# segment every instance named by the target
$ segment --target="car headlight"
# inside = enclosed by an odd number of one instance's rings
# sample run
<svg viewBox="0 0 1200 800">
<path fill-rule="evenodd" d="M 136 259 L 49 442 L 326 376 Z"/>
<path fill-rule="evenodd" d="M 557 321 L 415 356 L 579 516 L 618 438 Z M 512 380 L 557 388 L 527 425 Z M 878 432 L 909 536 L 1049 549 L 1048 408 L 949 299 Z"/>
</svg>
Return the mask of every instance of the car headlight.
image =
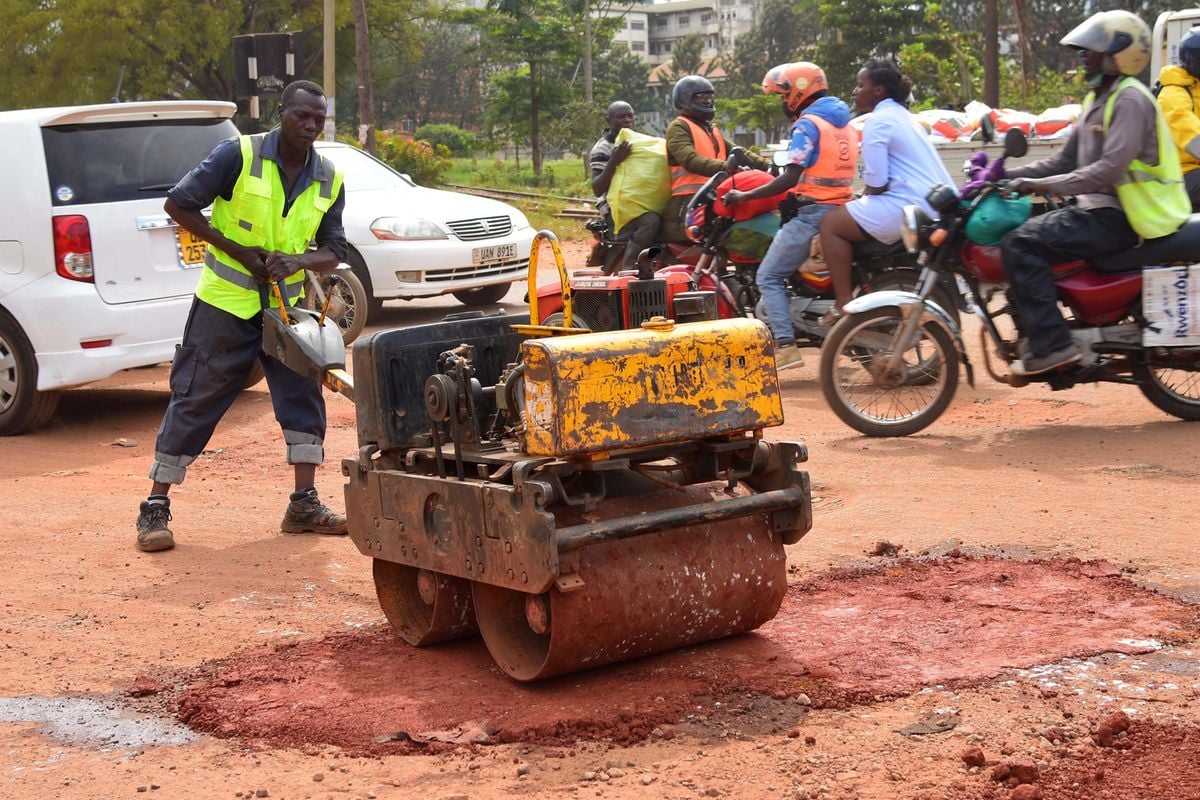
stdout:
<svg viewBox="0 0 1200 800">
<path fill-rule="evenodd" d="M 907 251 L 911 253 L 917 253 L 921 243 L 921 226 L 930 224 L 932 220 L 916 205 L 908 205 L 903 208 L 903 213 L 901 229 L 901 239 Z"/>
<path fill-rule="evenodd" d="M 527 229 L 531 227 L 531 226 L 526 216 L 520 211 L 514 209 L 511 214 L 513 229 L 515 231 Z"/>
<path fill-rule="evenodd" d="M 371 225 L 370 229 L 375 237 L 382 240 L 423 240 L 448 239 L 447 234 L 437 225 L 427 220 L 419 218 L 408 218 L 386 217 L 375 220 Z"/>
</svg>

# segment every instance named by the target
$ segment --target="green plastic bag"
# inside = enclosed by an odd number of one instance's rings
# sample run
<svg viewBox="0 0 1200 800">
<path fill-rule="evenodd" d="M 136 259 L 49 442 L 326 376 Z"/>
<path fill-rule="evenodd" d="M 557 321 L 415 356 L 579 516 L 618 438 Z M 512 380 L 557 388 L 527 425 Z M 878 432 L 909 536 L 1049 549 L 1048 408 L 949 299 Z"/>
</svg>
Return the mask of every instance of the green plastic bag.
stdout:
<svg viewBox="0 0 1200 800">
<path fill-rule="evenodd" d="M 998 193 L 993 193 L 983 199 L 967 221 L 966 232 L 968 239 L 977 244 L 988 246 L 998 245 L 1005 234 L 1019 226 L 1030 217 L 1032 209 L 1032 199 L 1026 196 L 1015 198 L 1005 197 Z"/>
<path fill-rule="evenodd" d="M 631 153 L 618 166 L 613 176 L 606 196 L 614 222 L 614 230 L 619 232 L 624 225 L 644 213 L 651 212 L 662 214 L 670 198 L 671 190 L 670 170 L 668 165 L 665 139 L 646 135 L 625 127 L 617 134 L 615 145 L 628 141 L 631 146 Z"/>
</svg>

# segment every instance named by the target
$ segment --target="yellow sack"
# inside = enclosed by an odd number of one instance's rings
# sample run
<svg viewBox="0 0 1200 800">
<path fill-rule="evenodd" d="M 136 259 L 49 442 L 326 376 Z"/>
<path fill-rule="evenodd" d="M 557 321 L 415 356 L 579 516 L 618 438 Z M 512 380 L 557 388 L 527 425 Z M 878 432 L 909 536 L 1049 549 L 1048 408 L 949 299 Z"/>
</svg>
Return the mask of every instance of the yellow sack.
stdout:
<svg viewBox="0 0 1200 800">
<path fill-rule="evenodd" d="M 671 190 L 670 170 L 668 165 L 665 139 L 642 134 L 625 127 L 617 135 L 614 146 L 626 141 L 631 144 L 631 152 L 618 166 L 611 180 L 606 198 L 611 210 L 615 231 L 620 231 L 625 224 L 646 212 L 662 214 L 670 198 Z"/>
</svg>

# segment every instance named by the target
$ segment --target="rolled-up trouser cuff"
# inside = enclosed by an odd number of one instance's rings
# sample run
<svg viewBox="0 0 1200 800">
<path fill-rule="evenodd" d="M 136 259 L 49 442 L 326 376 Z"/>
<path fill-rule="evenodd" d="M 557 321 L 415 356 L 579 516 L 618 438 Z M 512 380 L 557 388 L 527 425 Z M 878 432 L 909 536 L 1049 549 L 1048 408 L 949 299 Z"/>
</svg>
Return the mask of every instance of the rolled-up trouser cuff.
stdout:
<svg viewBox="0 0 1200 800">
<path fill-rule="evenodd" d="M 156 452 L 155 457 L 150 469 L 149 477 L 153 482 L 172 484 L 179 484 L 183 482 L 186 474 L 186 467 L 195 461 L 195 457 L 186 455 L 172 455 Z"/>
<path fill-rule="evenodd" d="M 287 448 L 287 463 L 292 464 L 322 464 L 324 459 L 323 439 L 314 435 L 295 431 L 283 430 L 284 437 Z"/>
</svg>

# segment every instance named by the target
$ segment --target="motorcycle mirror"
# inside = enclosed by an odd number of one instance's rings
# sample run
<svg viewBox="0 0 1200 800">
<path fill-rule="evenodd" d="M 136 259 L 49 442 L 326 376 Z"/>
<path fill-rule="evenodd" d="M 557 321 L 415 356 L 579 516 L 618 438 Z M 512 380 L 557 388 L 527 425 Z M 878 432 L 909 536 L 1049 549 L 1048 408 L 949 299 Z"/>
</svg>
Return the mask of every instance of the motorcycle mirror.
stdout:
<svg viewBox="0 0 1200 800">
<path fill-rule="evenodd" d="M 717 187 L 729 177 L 729 173 L 724 171 L 719 171 L 708 179 L 702 188 L 694 195 L 689 200 L 686 207 L 687 211 L 690 212 L 710 201 L 715 197 Z"/>
<path fill-rule="evenodd" d="M 777 167 L 784 167 L 788 165 L 788 152 L 785 148 L 780 150 L 773 151 L 772 156 L 772 164 Z"/>
<path fill-rule="evenodd" d="M 990 144 L 995 142 L 995 124 L 989 112 L 980 118 L 980 125 L 981 135 L 984 142 Z"/>
<path fill-rule="evenodd" d="M 1025 155 L 1028 151 L 1028 143 L 1025 135 L 1019 128 L 1011 128 L 1005 133 L 1004 144 L 1004 152 L 1006 157 L 1019 158 Z"/>
</svg>

